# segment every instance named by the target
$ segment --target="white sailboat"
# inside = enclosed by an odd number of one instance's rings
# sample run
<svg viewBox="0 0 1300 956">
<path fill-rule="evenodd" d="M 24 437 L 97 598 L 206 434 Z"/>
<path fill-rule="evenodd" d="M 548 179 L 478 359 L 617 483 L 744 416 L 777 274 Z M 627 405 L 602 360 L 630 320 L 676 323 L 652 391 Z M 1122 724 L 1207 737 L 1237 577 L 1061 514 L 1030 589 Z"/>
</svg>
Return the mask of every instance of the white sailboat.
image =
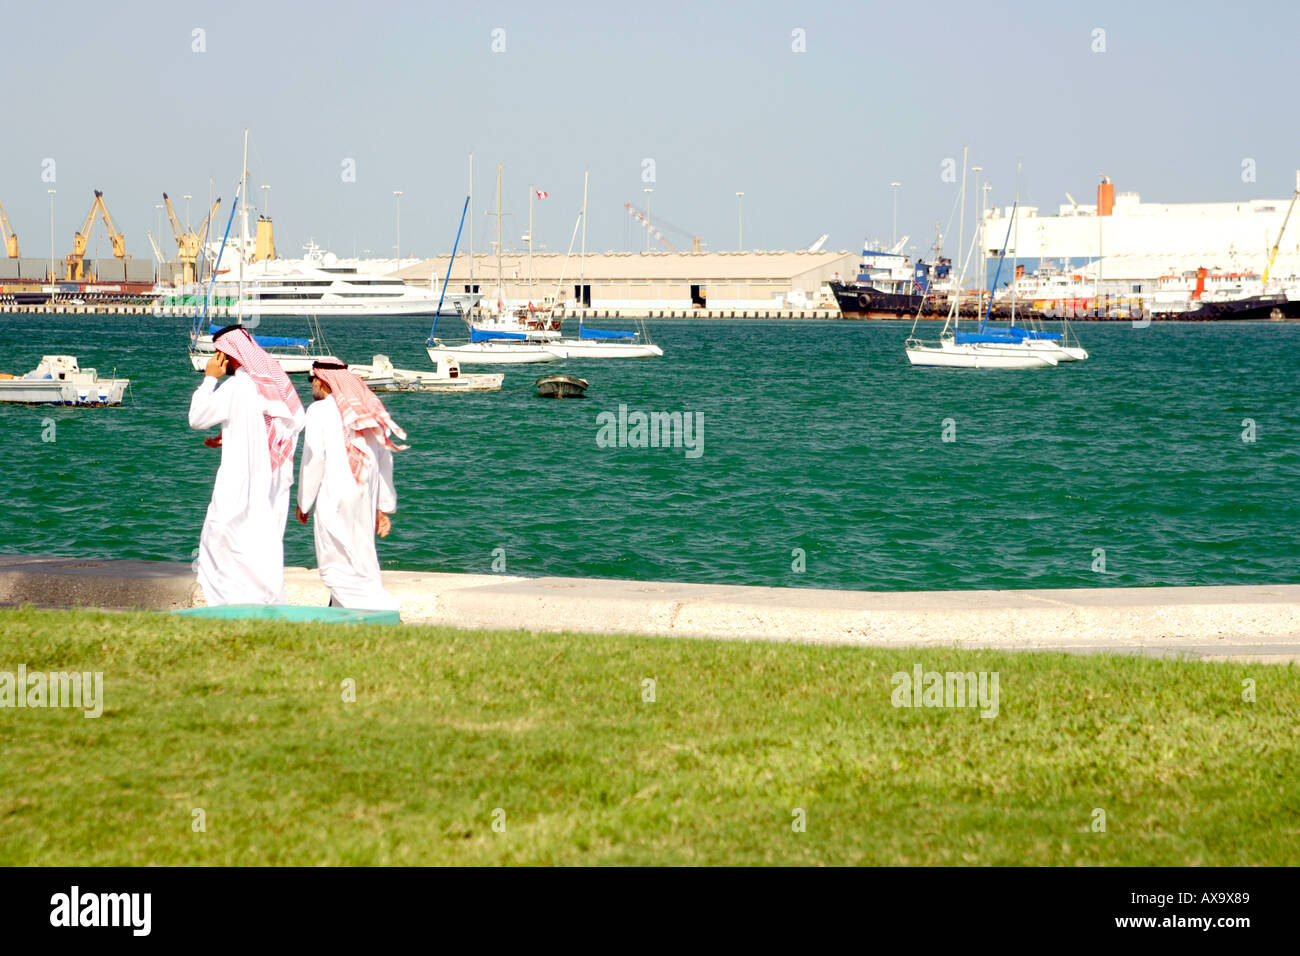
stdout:
<svg viewBox="0 0 1300 956">
<path fill-rule="evenodd" d="M 196 315 L 189 342 L 189 358 L 194 371 L 202 371 L 215 352 L 212 335 L 217 330 L 210 325 L 204 332 L 208 310 L 220 265 L 221 255 L 226 245 L 236 209 L 241 211 L 242 242 L 246 248 L 249 242 L 247 210 L 244 200 L 246 188 L 247 161 L 249 130 L 245 128 L 243 162 L 236 201 L 233 205 L 202 308 Z M 311 320 L 316 337 L 300 338 L 258 335 L 249 330 L 255 341 L 289 374 L 303 374 L 309 372 L 314 361 L 339 362 L 337 356 L 314 349 L 315 339 L 320 337 L 319 327 L 313 315 Z M 244 326 L 244 256 L 239 257 L 236 324 Z"/>
<path fill-rule="evenodd" d="M 638 331 L 587 329 L 580 315 L 578 338 L 563 338 L 546 343 L 546 348 L 562 359 L 603 359 L 660 357 L 664 354 L 662 348 L 650 341 L 648 329 L 641 320 Z M 580 289 L 584 288 L 585 272 L 585 252 L 587 197 L 589 171 L 584 174 L 584 199 L 581 217 L 582 231 L 582 244 L 580 256 Z M 562 266 L 556 293 L 563 284 L 564 270 Z M 572 237 L 569 254 L 572 249 Z"/>
<path fill-rule="evenodd" d="M 476 328 L 470 317 L 464 317 L 470 332 L 470 342 L 449 346 L 436 336 L 437 315 L 425 348 L 434 365 L 447 359 L 454 359 L 461 364 L 531 364 L 557 361 L 562 357 L 547 347 L 545 338 L 534 339 L 529 331 L 512 331 Z M 501 180 L 501 164 L 497 166 L 497 241 L 498 285 L 502 283 Z M 466 215 L 472 196 L 472 191 L 463 209 L 461 224 L 449 263 L 447 275 L 442 288 L 445 295 Z"/>
<path fill-rule="evenodd" d="M 1079 361 L 1088 358 L 1088 353 L 1077 344 L 1068 344 L 1068 322 L 1063 333 L 1051 333 L 1039 329 L 1016 327 L 1015 322 L 1015 290 L 1013 285 L 1011 324 L 1007 327 L 990 327 L 988 321 L 992 306 L 992 296 L 976 332 L 965 332 L 960 329 L 959 296 L 955 297 L 948 318 L 937 342 L 925 342 L 912 336 L 906 341 L 905 350 L 909 363 L 914 366 L 983 369 L 1025 369 L 1054 367 L 1062 362 Z M 1017 217 L 1019 188 L 994 279 L 996 284 Z M 960 268 L 963 279 L 970 255 L 969 251 Z M 964 149 L 962 191 L 964 198 L 966 153 Z M 978 229 L 972 240 L 971 252 L 978 237 Z M 958 234 L 964 233 L 964 221 Z"/>
</svg>

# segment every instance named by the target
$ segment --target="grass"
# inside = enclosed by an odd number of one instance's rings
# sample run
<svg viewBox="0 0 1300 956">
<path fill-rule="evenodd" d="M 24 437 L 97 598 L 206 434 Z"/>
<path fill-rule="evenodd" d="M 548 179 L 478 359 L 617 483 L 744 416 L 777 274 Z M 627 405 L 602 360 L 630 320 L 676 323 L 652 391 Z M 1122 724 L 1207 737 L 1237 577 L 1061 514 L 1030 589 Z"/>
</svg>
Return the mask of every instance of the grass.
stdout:
<svg viewBox="0 0 1300 956">
<path fill-rule="evenodd" d="M 183 620 L 160 614 L 0 610 L 0 669 L 103 671 L 106 706 L 98 720 L 69 709 L 0 709 L 0 865 L 374 864 L 781 864 L 1294 865 L 1300 860 L 1300 674 L 1295 667 L 1092 656 L 844 648 L 623 637 Z M 998 671 L 1001 713 L 987 720 L 968 708 L 894 708 L 890 675 L 918 663 L 933 671 Z M 1106 811 L 1106 831 L 1093 833 L 1094 808 Z M 1245 678 L 1255 679 L 1256 702 L 1242 701 Z M 355 681 L 356 702 L 342 700 L 344 679 Z M 793 831 L 795 807 L 806 813 L 806 832 Z M 655 680 L 655 702 L 643 702 L 644 679 Z M 192 829 L 197 807 L 205 811 L 205 832 Z M 504 833 L 491 824 L 504 811 Z"/>
</svg>

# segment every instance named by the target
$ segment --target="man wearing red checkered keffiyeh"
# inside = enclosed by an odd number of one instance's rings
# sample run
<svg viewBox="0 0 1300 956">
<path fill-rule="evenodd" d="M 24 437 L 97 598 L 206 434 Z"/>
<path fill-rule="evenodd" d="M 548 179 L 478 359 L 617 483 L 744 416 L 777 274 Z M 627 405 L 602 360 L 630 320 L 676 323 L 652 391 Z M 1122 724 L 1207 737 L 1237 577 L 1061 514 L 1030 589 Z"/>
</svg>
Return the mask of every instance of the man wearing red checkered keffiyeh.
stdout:
<svg viewBox="0 0 1300 956">
<path fill-rule="evenodd" d="M 287 603 L 284 584 L 283 537 L 293 478 L 292 459 L 305 416 L 301 401 L 279 364 L 259 346 L 242 326 L 230 326 L 214 334 L 214 353 L 205 370 L 205 378 L 192 397 L 188 422 L 194 429 L 221 428 L 221 434 L 204 442 L 222 452 L 195 565 L 199 584 L 208 605 Z"/>
<path fill-rule="evenodd" d="M 297 517 L 304 524 L 315 511 L 314 533 L 319 572 L 331 595 L 331 605 L 372 610 L 398 610 L 398 602 L 383 588 L 374 536 L 387 537 L 391 526 L 389 515 L 397 509 L 391 455 L 408 447 L 394 442 L 406 436 L 368 385 L 341 363 L 315 362 L 311 371 L 314 402 L 306 413 Z"/>
</svg>

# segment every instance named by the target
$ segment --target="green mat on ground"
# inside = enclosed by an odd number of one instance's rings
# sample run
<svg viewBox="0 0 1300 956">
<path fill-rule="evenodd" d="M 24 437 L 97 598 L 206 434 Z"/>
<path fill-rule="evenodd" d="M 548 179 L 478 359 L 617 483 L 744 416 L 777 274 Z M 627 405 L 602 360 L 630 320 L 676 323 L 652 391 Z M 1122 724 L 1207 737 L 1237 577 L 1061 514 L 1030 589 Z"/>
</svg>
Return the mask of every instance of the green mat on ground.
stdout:
<svg viewBox="0 0 1300 956">
<path fill-rule="evenodd" d="M 181 616 L 226 619 L 256 619 L 301 622 L 369 624 L 400 624 L 399 611 L 352 609 L 329 606 L 257 605 L 228 605 L 222 606 L 193 608 L 171 612 Z"/>
</svg>

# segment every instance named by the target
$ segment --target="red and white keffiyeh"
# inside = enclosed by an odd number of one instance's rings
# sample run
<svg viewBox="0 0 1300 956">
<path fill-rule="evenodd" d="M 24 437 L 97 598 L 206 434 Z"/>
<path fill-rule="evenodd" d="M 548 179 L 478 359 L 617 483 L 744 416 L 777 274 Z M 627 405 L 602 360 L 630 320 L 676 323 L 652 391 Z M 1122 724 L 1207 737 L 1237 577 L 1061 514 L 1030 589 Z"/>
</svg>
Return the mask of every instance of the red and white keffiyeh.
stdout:
<svg viewBox="0 0 1300 956">
<path fill-rule="evenodd" d="M 268 433 L 268 442 L 272 471 L 292 459 L 296 442 L 296 436 L 305 423 L 303 404 L 288 376 L 276 360 L 257 344 L 245 328 L 235 328 L 214 338 L 214 348 L 236 359 L 253 380 L 265 404 L 263 411 Z"/>
<path fill-rule="evenodd" d="M 394 422 L 383 404 L 365 382 L 345 367 L 332 367 L 315 364 L 311 374 L 329 387 L 341 415 L 350 468 L 358 483 L 365 483 L 374 462 L 366 437 L 371 437 L 391 451 L 404 451 L 410 446 L 393 443 L 390 434 L 404 440 L 407 434 Z"/>
</svg>

